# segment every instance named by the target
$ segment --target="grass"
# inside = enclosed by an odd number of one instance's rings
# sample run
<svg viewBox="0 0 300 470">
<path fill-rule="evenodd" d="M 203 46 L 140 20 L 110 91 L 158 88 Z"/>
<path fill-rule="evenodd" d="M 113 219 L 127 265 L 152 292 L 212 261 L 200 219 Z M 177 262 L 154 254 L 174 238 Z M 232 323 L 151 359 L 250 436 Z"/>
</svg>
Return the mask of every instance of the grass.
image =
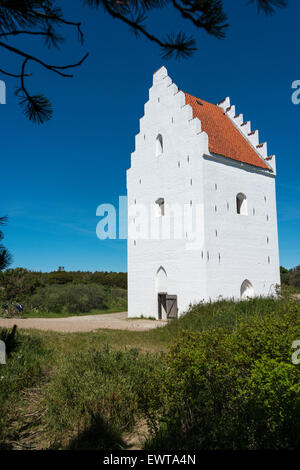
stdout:
<svg viewBox="0 0 300 470">
<path fill-rule="evenodd" d="M 91 448 L 103 449 L 126 448 L 125 435 L 133 430 L 143 418 L 140 411 L 144 404 L 155 398 L 157 392 L 155 382 L 160 383 L 159 375 L 161 371 L 164 356 L 177 339 L 186 332 L 204 332 L 211 329 L 220 328 L 229 333 L 235 330 L 242 321 L 272 315 L 279 319 L 286 304 L 286 300 L 264 299 L 255 299 L 239 303 L 223 301 L 212 304 L 200 304 L 192 307 L 186 315 L 177 320 L 172 320 L 164 327 L 141 332 L 112 330 L 98 330 L 94 332 L 66 333 L 58 333 L 49 331 L 23 330 L 18 332 L 6 366 L 0 366 L 0 376 L 5 376 L 0 381 L 0 406 L 2 411 L 0 421 L 0 448 L 63 448 Z M 0 329 L 1 335 L 7 335 L 7 331 Z M 37 416 L 36 421 L 27 416 Z M 157 378 L 152 382 L 151 373 Z M 24 427 L 28 430 L 24 438 Z M 39 392 L 32 393 L 33 388 Z"/>
<path fill-rule="evenodd" d="M 39 337 L 35 335 L 24 335 L 18 332 L 13 335 L 5 329 L 0 330 L 0 339 L 6 342 L 7 350 L 7 356 L 6 365 L 0 365 L 0 402 L 1 406 L 0 425 L 0 449 L 3 448 L 9 449 L 11 446 L 11 442 L 17 438 L 16 423 L 19 417 L 19 410 L 26 406 L 24 399 L 24 394 L 26 390 L 40 382 L 49 368 L 51 353 L 46 347 L 44 341 Z"/>
</svg>

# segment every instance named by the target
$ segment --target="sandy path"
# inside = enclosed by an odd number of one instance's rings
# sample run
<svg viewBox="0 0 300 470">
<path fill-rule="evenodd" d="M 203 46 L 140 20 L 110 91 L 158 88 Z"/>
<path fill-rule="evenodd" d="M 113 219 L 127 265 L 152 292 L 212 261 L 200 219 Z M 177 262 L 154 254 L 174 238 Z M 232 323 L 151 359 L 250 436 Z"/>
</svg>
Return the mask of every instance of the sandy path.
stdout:
<svg viewBox="0 0 300 470">
<path fill-rule="evenodd" d="M 161 321 L 140 319 L 127 319 L 127 312 L 122 312 L 120 313 L 105 314 L 95 315 L 77 316 L 62 318 L 46 318 L 10 319 L 0 318 L 0 327 L 11 327 L 16 324 L 20 328 L 47 330 L 62 332 L 86 332 L 98 329 L 113 329 L 120 330 L 143 331 L 149 330 L 158 327 L 164 326 L 166 323 Z"/>
</svg>

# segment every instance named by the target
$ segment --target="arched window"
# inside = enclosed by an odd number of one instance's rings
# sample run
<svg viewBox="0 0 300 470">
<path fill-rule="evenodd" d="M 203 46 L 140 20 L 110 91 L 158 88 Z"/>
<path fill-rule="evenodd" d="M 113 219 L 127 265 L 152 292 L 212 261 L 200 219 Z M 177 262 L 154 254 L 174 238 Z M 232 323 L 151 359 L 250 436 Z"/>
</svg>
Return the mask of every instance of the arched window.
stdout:
<svg viewBox="0 0 300 470">
<path fill-rule="evenodd" d="M 167 293 L 168 289 L 167 288 L 167 274 L 165 269 L 162 266 L 157 270 L 156 275 L 156 291 L 159 293 Z"/>
<path fill-rule="evenodd" d="M 163 152 L 163 140 L 161 134 L 159 134 L 156 139 L 156 156 L 158 156 L 162 154 Z"/>
<path fill-rule="evenodd" d="M 164 198 L 159 198 L 156 200 L 157 208 L 157 216 L 164 216 L 165 212 L 165 205 Z"/>
<path fill-rule="evenodd" d="M 245 195 L 246 194 L 240 193 L 238 194 L 237 194 L 236 198 L 237 214 L 244 215 L 248 215 L 247 199 Z"/>
<path fill-rule="evenodd" d="M 246 300 L 249 298 L 253 298 L 254 296 L 254 290 L 252 285 L 250 281 L 249 280 L 245 280 L 242 284 L 240 290 L 240 294 L 241 300 Z"/>
</svg>

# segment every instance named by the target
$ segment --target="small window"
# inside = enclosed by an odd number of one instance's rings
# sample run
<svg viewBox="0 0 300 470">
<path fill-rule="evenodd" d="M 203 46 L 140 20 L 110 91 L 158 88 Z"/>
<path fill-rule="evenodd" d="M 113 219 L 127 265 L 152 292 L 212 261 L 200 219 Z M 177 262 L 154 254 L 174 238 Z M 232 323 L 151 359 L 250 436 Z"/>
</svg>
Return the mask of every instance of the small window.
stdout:
<svg viewBox="0 0 300 470">
<path fill-rule="evenodd" d="M 187 159 L 188 164 L 190 162 L 190 158 L 188 154 Z"/>
<path fill-rule="evenodd" d="M 156 139 L 156 156 L 158 156 L 162 154 L 163 152 L 163 140 L 161 134 L 159 134 Z"/>
<path fill-rule="evenodd" d="M 164 198 L 159 198 L 156 200 L 157 208 L 157 215 L 160 216 L 164 216 L 165 212 L 164 202 Z"/>
<path fill-rule="evenodd" d="M 192 187 L 193 182 L 192 178 L 191 180 L 190 178 L 190 184 Z"/>
<path fill-rule="evenodd" d="M 215 184 L 215 190 L 219 189 L 218 188 L 217 184 Z"/>
<path fill-rule="evenodd" d="M 245 195 L 246 194 L 241 193 L 237 194 L 236 198 L 237 214 L 244 215 L 248 215 L 247 200 L 247 199 Z"/>
</svg>

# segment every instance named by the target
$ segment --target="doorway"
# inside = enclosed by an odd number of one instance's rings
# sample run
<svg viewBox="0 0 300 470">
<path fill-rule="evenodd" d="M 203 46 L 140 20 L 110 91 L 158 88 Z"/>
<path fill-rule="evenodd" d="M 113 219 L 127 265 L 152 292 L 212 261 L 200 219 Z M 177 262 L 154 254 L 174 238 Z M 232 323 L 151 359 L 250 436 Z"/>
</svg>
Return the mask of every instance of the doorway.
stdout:
<svg viewBox="0 0 300 470">
<path fill-rule="evenodd" d="M 165 293 L 158 293 L 158 319 L 163 320 L 173 319 L 178 317 L 177 295 L 172 295 Z"/>
</svg>

